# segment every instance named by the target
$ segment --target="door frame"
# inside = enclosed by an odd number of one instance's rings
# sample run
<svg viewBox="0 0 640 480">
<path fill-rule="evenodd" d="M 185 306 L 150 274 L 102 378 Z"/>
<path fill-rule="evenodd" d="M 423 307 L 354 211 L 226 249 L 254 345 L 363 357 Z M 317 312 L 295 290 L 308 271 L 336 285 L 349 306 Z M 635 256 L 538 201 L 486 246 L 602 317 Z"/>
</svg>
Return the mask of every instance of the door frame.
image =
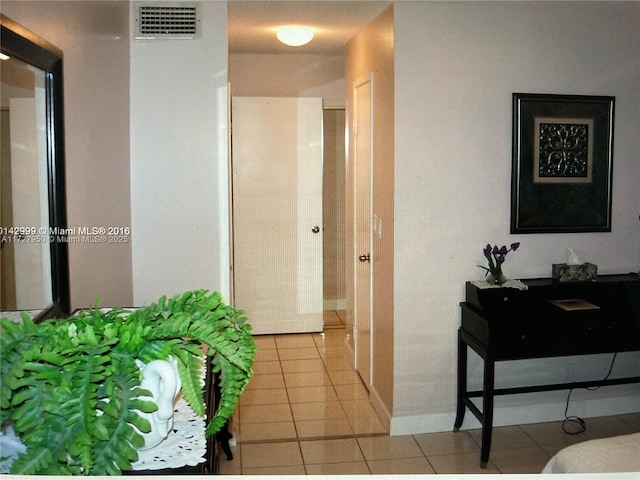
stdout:
<svg viewBox="0 0 640 480">
<path fill-rule="evenodd" d="M 354 365 L 368 389 L 373 388 L 374 368 L 374 360 L 373 356 L 374 346 L 374 331 L 373 294 L 375 256 L 373 248 L 373 198 L 374 194 L 373 187 L 374 146 L 373 142 L 374 132 L 374 72 L 368 74 L 358 79 L 353 85 L 354 118 L 352 127 L 353 139 L 353 189 L 354 193 L 353 210 L 353 229 L 354 243 L 353 260 L 354 264 L 353 273 L 354 303 Z M 368 329 L 369 333 L 368 372 L 362 372 L 359 363 L 361 345 L 358 339 L 359 323 L 359 313 L 358 276 L 357 272 L 359 264 L 359 249 L 357 232 L 358 228 L 358 218 L 359 204 L 357 192 L 358 178 L 358 167 L 360 163 L 356 157 L 358 137 L 357 132 L 357 119 L 358 113 L 357 89 L 368 83 L 370 86 L 369 111 L 370 118 L 369 133 L 369 155 L 368 196 L 369 206 L 368 210 L 369 220 L 368 238 L 369 270 L 369 285 L 368 300 L 369 304 Z"/>
</svg>

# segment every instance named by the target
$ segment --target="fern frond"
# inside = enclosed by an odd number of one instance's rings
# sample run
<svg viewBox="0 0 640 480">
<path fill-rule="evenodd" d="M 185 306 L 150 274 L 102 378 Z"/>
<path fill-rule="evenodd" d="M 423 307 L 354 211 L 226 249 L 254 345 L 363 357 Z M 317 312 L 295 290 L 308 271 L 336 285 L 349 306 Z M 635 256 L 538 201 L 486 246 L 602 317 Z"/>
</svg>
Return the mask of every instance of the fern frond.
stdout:
<svg viewBox="0 0 640 480">
<path fill-rule="evenodd" d="M 244 390 L 252 374 L 251 369 L 248 374 L 229 362 L 226 358 L 219 356 L 213 358 L 215 365 L 214 369 L 219 371 L 220 399 L 214 416 L 206 427 L 205 435 L 212 435 L 218 432 L 231 416 L 236 409 L 239 397 Z"/>
<path fill-rule="evenodd" d="M 201 382 L 202 361 L 199 357 L 193 356 L 189 356 L 186 363 L 178 362 L 178 368 L 182 383 L 182 394 L 185 400 L 191 407 L 196 414 L 203 417 L 206 411 L 206 406 L 203 397 L 203 386 Z"/>
<path fill-rule="evenodd" d="M 168 340 L 164 340 L 148 341 L 140 350 L 136 357 L 144 363 L 148 363 L 157 359 L 167 359 L 174 349 L 173 348 L 175 344 L 179 344 L 183 341 L 178 338 Z"/>
<path fill-rule="evenodd" d="M 52 414 L 45 409 L 42 413 L 40 427 L 45 429 L 46 435 L 42 435 L 44 430 L 32 429 L 19 435 L 16 428 L 17 435 L 27 447 L 26 452 L 19 456 L 11 466 L 11 473 L 25 475 L 47 474 L 61 471 L 59 467 L 59 458 L 66 458 L 66 448 L 64 437 L 67 433 L 65 427 L 65 419 L 58 415 Z M 50 397 L 56 396 L 51 393 Z M 17 427 L 17 422 L 13 427 Z"/>
<path fill-rule="evenodd" d="M 27 315 L 22 325 L 5 318 L 0 319 L 0 379 L 0 418 L 2 427 L 6 424 L 10 416 L 6 411 L 11 403 L 14 391 L 20 388 L 18 383 L 25 375 L 24 367 L 26 363 L 38 358 L 42 351 L 42 345 L 54 337 L 51 326 L 45 326 L 41 328 L 35 326 Z"/>
<path fill-rule="evenodd" d="M 94 439 L 93 428 L 97 415 L 96 409 L 98 402 L 98 386 L 106 380 L 107 372 L 105 365 L 109 358 L 106 354 L 107 346 L 99 348 L 88 349 L 83 357 L 84 363 L 65 367 L 67 378 L 69 396 L 58 408 L 66 420 L 67 432 L 65 443 L 69 457 L 69 463 L 78 465 L 82 471 L 91 471 L 93 466 L 92 443 Z"/>
<path fill-rule="evenodd" d="M 54 459 L 50 451 L 45 444 L 41 446 L 44 448 L 38 448 L 38 446 L 34 445 L 35 452 L 30 453 L 28 452 L 18 457 L 13 463 L 11 467 L 11 473 L 18 475 L 34 475 L 42 472 L 46 472 L 49 467 L 53 464 Z"/>
<path fill-rule="evenodd" d="M 109 437 L 105 440 L 103 435 L 98 433 L 93 443 L 92 449 L 94 464 L 90 472 L 91 475 L 110 475 L 119 474 L 123 470 L 129 470 L 133 461 L 137 460 L 138 456 L 136 449 L 144 445 L 144 441 L 140 433 L 136 432 L 130 421 L 146 421 L 137 415 L 133 410 L 136 405 L 135 400 L 140 393 L 140 389 L 134 388 L 139 381 L 130 375 L 120 374 L 114 374 L 105 381 L 104 392 L 109 394 L 109 402 L 101 402 L 98 407 L 105 413 L 95 419 L 97 432 L 109 432 Z"/>
</svg>

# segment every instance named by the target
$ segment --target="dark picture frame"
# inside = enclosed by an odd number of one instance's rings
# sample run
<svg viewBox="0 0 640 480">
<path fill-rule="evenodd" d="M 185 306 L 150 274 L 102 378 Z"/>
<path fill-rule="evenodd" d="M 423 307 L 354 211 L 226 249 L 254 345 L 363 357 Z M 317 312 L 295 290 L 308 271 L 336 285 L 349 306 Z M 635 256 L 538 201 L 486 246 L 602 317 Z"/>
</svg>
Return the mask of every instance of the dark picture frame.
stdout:
<svg viewBox="0 0 640 480">
<path fill-rule="evenodd" d="M 511 201 L 511 233 L 611 232 L 611 213 L 614 111 L 615 97 L 598 96 L 513 93 L 513 147 Z"/>
</svg>

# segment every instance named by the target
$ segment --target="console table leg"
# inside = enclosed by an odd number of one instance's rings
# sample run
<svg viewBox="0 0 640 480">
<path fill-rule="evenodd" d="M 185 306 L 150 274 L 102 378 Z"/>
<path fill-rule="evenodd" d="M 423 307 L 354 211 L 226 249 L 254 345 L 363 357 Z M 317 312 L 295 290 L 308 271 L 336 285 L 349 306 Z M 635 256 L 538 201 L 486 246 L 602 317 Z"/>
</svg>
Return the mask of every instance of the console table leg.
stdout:
<svg viewBox="0 0 640 480">
<path fill-rule="evenodd" d="M 459 431 L 462 425 L 464 418 L 466 409 L 463 400 L 467 393 L 467 345 L 463 340 L 459 331 L 458 336 L 458 353 L 457 376 L 457 410 L 454 425 L 454 431 Z"/>
<path fill-rule="evenodd" d="M 484 362 L 483 412 L 482 419 L 482 438 L 480 464 L 482 468 L 486 467 L 489 457 L 491 445 L 492 433 L 493 411 L 494 400 L 495 364 L 493 360 L 485 357 Z"/>
</svg>

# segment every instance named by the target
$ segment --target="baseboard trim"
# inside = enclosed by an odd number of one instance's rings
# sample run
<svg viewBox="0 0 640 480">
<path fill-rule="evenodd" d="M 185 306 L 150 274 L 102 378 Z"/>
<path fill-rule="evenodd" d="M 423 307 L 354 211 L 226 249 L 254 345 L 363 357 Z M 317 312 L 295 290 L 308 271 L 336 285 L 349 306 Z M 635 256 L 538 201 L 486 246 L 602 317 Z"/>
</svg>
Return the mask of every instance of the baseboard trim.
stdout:
<svg viewBox="0 0 640 480">
<path fill-rule="evenodd" d="M 344 343 L 345 341 L 345 346 L 347 350 L 347 357 L 351 366 L 354 371 L 356 370 L 355 361 L 355 352 L 350 343 L 348 338 L 345 338 Z"/>
<path fill-rule="evenodd" d="M 584 419 L 640 412 L 640 400 L 637 387 L 625 386 L 627 391 L 621 395 L 603 396 L 593 399 L 585 398 L 590 392 L 575 391 L 571 398 L 569 410 L 569 415 L 577 415 Z M 564 392 L 563 399 L 556 395 L 548 401 L 541 401 L 522 403 L 518 405 L 498 407 L 494 408 L 494 427 L 550 422 L 563 420 L 566 401 L 566 396 L 568 392 Z M 389 432 L 393 436 L 452 431 L 455 418 L 455 412 L 396 417 L 391 417 Z M 482 428 L 480 422 L 467 410 L 461 430 Z"/>
<path fill-rule="evenodd" d="M 370 391 L 369 400 L 381 420 L 386 431 L 390 431 L 392 417 L 389 411 L 379 395 L 376 389 L 372 388 Z"/>
</svg>

